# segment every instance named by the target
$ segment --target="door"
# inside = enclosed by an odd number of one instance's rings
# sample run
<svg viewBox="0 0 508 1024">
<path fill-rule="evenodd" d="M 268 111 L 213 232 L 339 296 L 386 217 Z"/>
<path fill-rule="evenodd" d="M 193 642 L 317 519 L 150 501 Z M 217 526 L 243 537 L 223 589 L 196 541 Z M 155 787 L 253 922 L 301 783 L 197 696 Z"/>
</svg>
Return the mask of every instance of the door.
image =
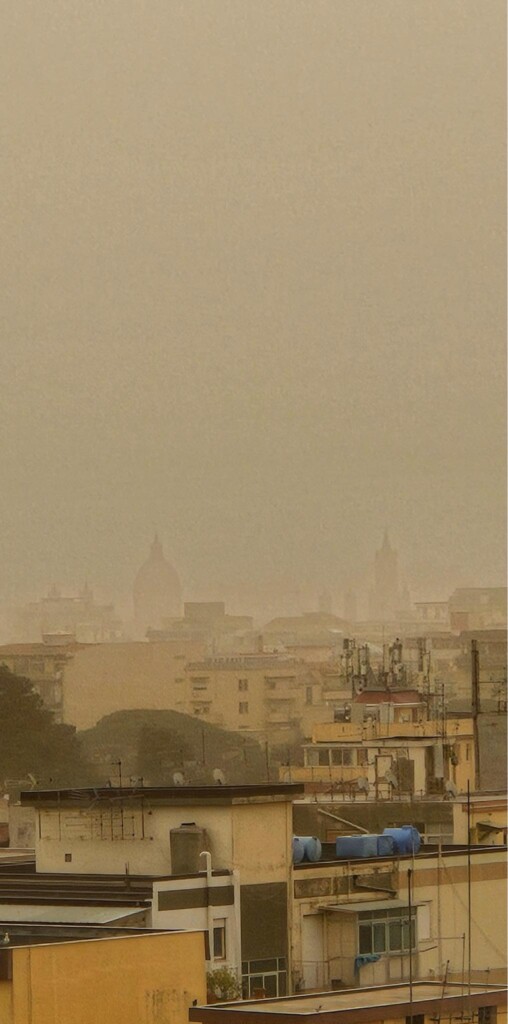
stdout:
<svg viewBox="0 0 508 1024">
<path fill-rule="evenodd" d="M 316 989 L 321 989 L 326 985 L 324 954 L 324 922 L 322 913 L 312 915 L 305 915 L 302 919 L 302 971 L 305 990 Z"/>
</svg>

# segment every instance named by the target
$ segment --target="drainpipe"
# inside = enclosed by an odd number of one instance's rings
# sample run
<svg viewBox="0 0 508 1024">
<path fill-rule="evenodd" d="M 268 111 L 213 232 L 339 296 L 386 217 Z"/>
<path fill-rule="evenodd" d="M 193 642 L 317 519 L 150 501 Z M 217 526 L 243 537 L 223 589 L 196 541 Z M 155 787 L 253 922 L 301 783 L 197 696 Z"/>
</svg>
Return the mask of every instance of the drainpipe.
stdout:
<svg viewBox="0 0 508 1024">
<path fill-rule="evenodd" d="M 235 933 L 235 943 L 233 955 L 239 983 L 241 984 L 242 978 L 241 916 L 241 899 L 240 876 L 238 869 L 232 869 L 232 875 L 234 894 L 234 907 Z M 232 958 L 228 953 L 228 959 Z"/>
<path fill-rule="evenodd" d="M 209 948 L 209 958 L 212 970 L 213 968 L 213 909 L 210 898 L 210 892 L 212 880 L 212 864 L 211 853 L 208 851 L 202 851 L 198 856 L 206 858 L 207 901 L 207 925 Z"/>
</svg>

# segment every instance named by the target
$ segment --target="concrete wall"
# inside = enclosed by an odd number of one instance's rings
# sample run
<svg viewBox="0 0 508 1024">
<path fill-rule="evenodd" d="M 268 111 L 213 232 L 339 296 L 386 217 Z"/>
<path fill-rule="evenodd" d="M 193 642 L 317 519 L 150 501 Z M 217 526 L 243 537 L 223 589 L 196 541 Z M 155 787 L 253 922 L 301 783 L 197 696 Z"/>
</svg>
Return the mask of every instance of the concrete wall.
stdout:
<svg viewBox="0 0 508 1024">
<path fill-rule="evenodd" d="M 376 861 L 317 865 L 312 867 L 293 869 L 293 920 L 292 939 L 294 967 L 302 974 L 302 962 L 309 954 L 303 937 L 304 919 L 324 907 L 353 902 L 361 912 L 362 903 L 386 898 L 380 887 L 376 894 L 375 886 L 395 889 L 398 898 L 407 903 L 407 868 L 413 868 L 413 901 L 422 905 L 417 908 L 417 929 L 418 949 L 414 959 L 415 977 L 440 976 L 448 960 L 450 974 L 460 975 L 463 967 L 464 937 L 468 932 L 467 854 L 461 851 L 453 854 L 427 855 L 411 860 L 380 859 Z M 506 852 L 493 848 L 491 852 L 472 851 L 472 971 L 486 978 L 483 972 L 490 971 L 492 981 L 500 980 L 506 964 Z M 378 963 L 361 968 L 360 976 L 354 976 L 354 958 L 358 952 L 358 920 L 356 915 L 330 913 L 325 928 L 323 951 L 319 955 L 325 959 L 325 984 L 338 977 L 343 983 L 367 985 L 407 979 L 409 967 L 408 957 L 397 954 L 382 955 Z M 353 876 L 374 889 L 362 892 L 355 887 Z M 378 870 L 378 880 L 371 875 Z"/>
<path fill-rule="evenodd" d="M 210 955 L 206 965 L 207 970 L 225 966 L 231 969 L 239 979 L 241 974 L 240 895 L 240 888 L 236 877 L 232 873 L 214 876 L 210 879 L 202 877 L 170 879 L 154 883 L 151 926 L 155 928 L 180 928 L 186 930 L 201 930 L 209 934 L 209 949 Z M 213 927 L 223 924 L 225 928 L 226 946 L 226 955 L 224 959 L 215 959 L 213 953 Z M 221 903 L 222 893 L 226 894 L 227 902 Z"/>
<path fill-rule="evenodd" d="M 203 935 L 199 933 L 174 933 L 13 948 L 13 982 L 0 982 L 0 1007 L 2 1024 L 53 1024 L 57 1022 L 77 1024 L 94 1024 L 107 1020 L 108 1024 L 161 1024 L 187 1024 L 188 1009 L 195 998 L 200 1003 L 206 1000 Z"/>
<path fill-rule="evenodd" d="M 130 874 L 171 874 L 170 831 L 185 822 L 194 822 L 206 831 L 206 848 L 211 852 L 213 867 L 217 869 L 236 868 L 242 871 L 242 882 L 287 880 L 291 854 L 292 823 L 291 804 L 287 801 L 257 802 L 255 798 L 248 798 L 242 803 L 211 805 L 207 803 L 178 806 L 168 806 L 122 807 L 118 801 L 112 808 L 69 809 L 39 809 L 36 833 L 36 863 L 38 872 L 101 873 L 124 873 L 127 863 Z"/>
<path fill-rule="evenodd" d="M 179 694 L 179 679 L 183 678 L 186 661 L 202 656 L 203 646 L 184 639 L 160 643 L 138 642 L 87 645 L 77 649 L 74 656 L 65 666 L 63 673 L 63 720 L 81 729 L 92 727 L 104 716 L 118 710 L 148 709 L 152 710 L 177 709 Z"/>
</svg>

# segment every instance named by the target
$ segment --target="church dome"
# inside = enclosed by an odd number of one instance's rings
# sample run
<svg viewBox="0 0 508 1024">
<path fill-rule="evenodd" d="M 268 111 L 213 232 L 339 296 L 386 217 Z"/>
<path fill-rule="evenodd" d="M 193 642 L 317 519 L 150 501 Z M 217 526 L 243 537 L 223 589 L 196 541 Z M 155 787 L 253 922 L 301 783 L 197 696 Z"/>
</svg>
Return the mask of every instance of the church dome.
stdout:
<svg viewBox="0 0 508 1024">
<path fill-rule="evenodd" d="M 173 618 L 181 616 L 181 585 L 177 572 L 164 556 L 161 542 L 156 534 L 152 543 L 149 556 L 139 570 L 135 578 L 133 592 L 135 617 L 138 628 L 145 633 L 149 627 L 156 628 L 160 627 L 162 618 Z"/>
</svg>

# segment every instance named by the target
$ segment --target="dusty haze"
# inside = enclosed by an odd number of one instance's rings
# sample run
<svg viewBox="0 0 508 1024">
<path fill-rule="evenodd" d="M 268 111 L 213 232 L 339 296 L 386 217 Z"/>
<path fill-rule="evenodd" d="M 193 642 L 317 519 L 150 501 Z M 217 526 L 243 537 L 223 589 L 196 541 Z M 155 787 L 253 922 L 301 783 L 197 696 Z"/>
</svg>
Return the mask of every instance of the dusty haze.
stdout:
<svg viewBox="0 0 508 1024">
<path fill-rule="evenodd" d="M 240 610 L 269 595 L 315 592 L 324 584 L 339 592 L 364 576 L 387 525 L 414 596 L 439 598 L 459 584 L 498 585 L 504 582 L 505 504 L 505 428 L 504 0 L 116 0 L 3 0 L 0 7 L 3 112 L 1 401 L 3 510 L 1 535 L 2 599 L 36 595 L 54 580 L 69 588 L 86 578 L 103 593 L 122 599 L 157 527 L 182 578 L 186 598 L 227 597 Z"/>
</svg>

